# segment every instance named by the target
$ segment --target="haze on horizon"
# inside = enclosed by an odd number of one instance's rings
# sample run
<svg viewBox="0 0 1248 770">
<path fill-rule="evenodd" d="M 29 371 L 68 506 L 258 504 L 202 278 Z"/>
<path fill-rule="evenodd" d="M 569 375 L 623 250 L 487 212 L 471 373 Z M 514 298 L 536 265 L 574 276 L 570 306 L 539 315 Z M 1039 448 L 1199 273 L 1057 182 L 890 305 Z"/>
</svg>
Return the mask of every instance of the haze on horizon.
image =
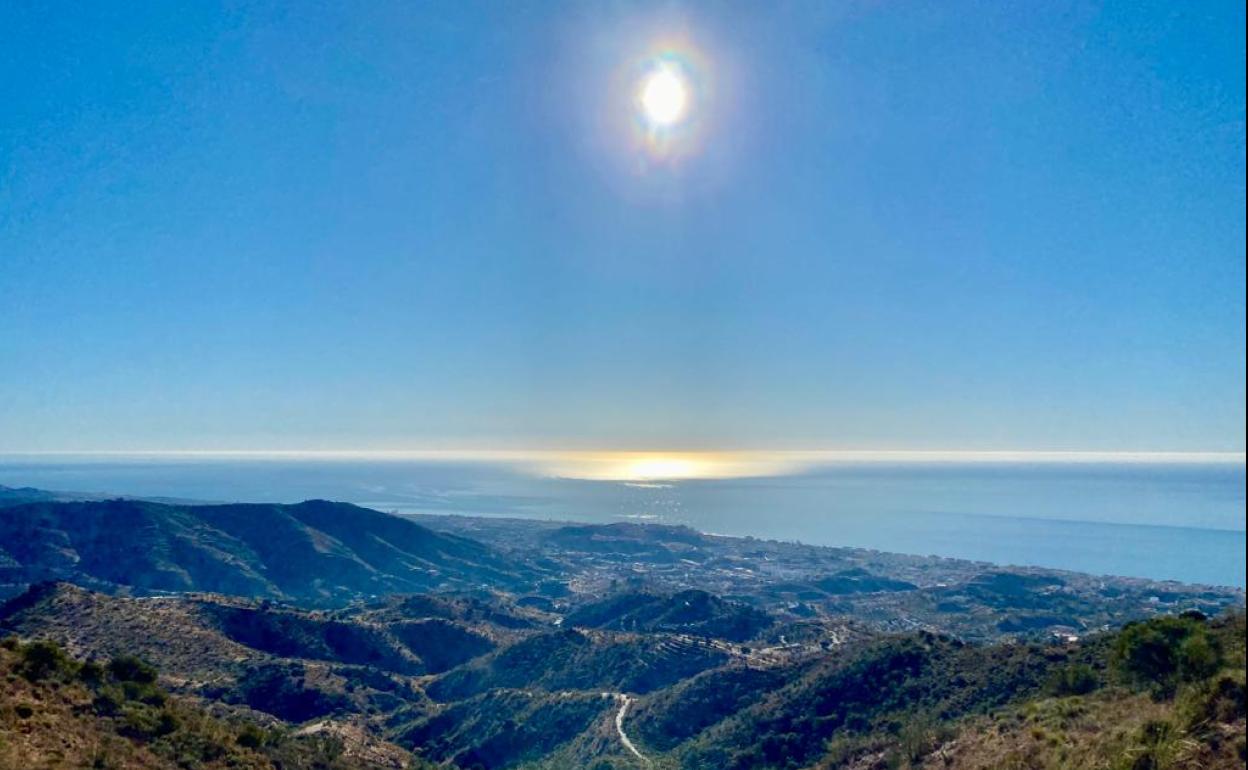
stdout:
<svg viewBox="0 0 1248 770">
<path fill-rule="evenodd" d="M 0 16 L 0 451 L 512 449 L 655 450 L 650 476 L 673 471 L 674 451 L 1220 452 L 1242 464 L 1245 447 L 1244 4 L 977 5 L 803 4 L 549 4 L 540 11 L 496 4 L 345 4 L 297 10 L 264 3 L 205 3 L 183 8 L 86 6 L 67 13 L 10 3 Z"/>
</svg>

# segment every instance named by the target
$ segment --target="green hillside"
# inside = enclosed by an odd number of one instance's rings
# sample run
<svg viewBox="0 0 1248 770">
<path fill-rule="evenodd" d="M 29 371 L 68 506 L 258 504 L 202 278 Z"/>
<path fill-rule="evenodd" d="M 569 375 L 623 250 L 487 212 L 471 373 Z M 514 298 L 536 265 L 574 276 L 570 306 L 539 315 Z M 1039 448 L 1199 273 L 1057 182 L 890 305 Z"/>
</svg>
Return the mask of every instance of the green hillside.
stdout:
<svg viewBox="0 0 1248 770">
<path fill-rule="evenodd" d="M 197 701 L 171 695 L 157 684 L 158 671 L 134 657 L 82 662 L 70 658 L 58 645 L 45 641 L 23 643 L 9 637 L 0 644 L 0 768 L 7 770 L 41 770 L 45 768 L 140 768 L 154 770 L 230 768 L 234 770 L 363 770 L 367 768 L 417 768 L 429 766 L 393 745 L 362 734 L 348 732 L 296 731 L 272 720 L 240 711 L 214 714 Z"/>
</svg>

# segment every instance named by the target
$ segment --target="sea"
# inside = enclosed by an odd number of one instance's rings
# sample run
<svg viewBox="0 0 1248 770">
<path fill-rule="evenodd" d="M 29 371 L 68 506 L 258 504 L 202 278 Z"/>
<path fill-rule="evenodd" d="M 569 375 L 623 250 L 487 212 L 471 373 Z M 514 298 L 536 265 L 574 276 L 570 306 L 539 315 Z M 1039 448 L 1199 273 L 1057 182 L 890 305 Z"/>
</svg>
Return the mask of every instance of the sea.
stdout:
<svg viewBox="0 0 1248 770">
<path fill-rule="evenodd" d="M 347 501 L 389 512 L 498 516 L 586 522 L 642 521 L 686 525 L 704 532 L 943 557 L 1241 588 L 1245 587 L 1245 468 L 1243 462 L 1070 462 L 843 462 L 775 476 L 625 482 L 548 476 L 505 462 L 464 460 L 182 456 L 160 457 L 26 455 L 0 457 L 0 484 L 85 493 L 174 498 L 199 501 L 293 502 L 315 498 Z"/>
</svg>

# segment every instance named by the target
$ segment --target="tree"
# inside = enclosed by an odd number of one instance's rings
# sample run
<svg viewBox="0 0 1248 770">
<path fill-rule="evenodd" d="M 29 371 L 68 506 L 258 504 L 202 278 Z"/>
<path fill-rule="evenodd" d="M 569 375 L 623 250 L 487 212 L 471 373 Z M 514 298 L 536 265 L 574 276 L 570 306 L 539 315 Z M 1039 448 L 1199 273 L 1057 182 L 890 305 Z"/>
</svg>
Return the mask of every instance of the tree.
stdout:
<svg viewBox="0 0 1248 770">
<path fill-rule="evenodd" d="M 1210 636 L 1203 622 L 1189 617 L 1166 617 L 1128 625 L 1121 633 L 1116 641 L 1112 656 L 1112 664 L 1119 677 L 1130 684 L 1152 690 L 1155 695 L 1167 697 L 1173 694 L 1179 683 L 1197 681 L 1212 675 L 1221 667 L 1222 655 L 1215 639 Z"/>
</svg>

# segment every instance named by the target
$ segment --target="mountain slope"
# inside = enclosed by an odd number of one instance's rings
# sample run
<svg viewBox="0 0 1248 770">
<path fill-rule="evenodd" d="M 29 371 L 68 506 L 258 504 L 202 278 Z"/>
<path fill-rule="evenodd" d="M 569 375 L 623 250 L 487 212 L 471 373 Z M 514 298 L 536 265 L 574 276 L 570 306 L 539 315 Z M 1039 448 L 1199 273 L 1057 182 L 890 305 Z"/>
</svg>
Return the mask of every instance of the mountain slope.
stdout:
<svg viewBox="0 0 1248 770">
<path fill-rule="evenodd" d="M 0 643 L 0 770 L 79 767 L 168 769 L 183 768 L 254 770 L 353 770 L 367 768 L 429 768 L 400 748 L 350 729 L 293 732 L 240 711 L 214 716 L 198 702 L 168 694 L 156 685 L 157 671 L 132 658 L 115 658 L 107 663 L 73 661 L 57 645 L 44 641 L 23 644 L 11 638 Z"/>
<path fill-rule="evenodd" d="M 126 598 L 91 592 L 66 583 L 42 583 L 0 606 L 0 633 L 12 633 L 26 639 L 52 639 L 78 657 L 136 655 L 160 667 L 172 688 L 246 706 L 295 722 L 341 713 L 375 712 L 422 704 L 425 699 L 413 686 L 414 677 L 441 673 L 489 653 L 517 632 L 484 619 L 470 620 L 427 616 L 428 611 L 450 610 L 444 614 L 506 616 L 502 607 L 487 612 L 480 600 L 412 602 L 395 602 L 382 608 L 370 604 L 331 612 L 302 610 L 276 604 L 205 595 L 170 598 Z"/>
<path fill-rule="evenodd" d="M 31 487 L 12 487 L 0 484 L 0 507 L 20 505 L 35 502 L 81 501 L 92 499 L 90 495 L 52 491 Z"/>
<path fill-rule="evenodd" d="M 682 679 L 726 663 L 730 657 L 720 649 L 706 642 L 677 636 L 602 634 L 566 629 L 531 636 L 505 648 L 453 669 L 428 686 L 427 691 L 432 698 L 442 701 L 459 700 L 497 689 L 538 689 L 548 691 L 573 690 L 647 692 L 668 686 Z"/>
<path fill-rule="evenodd" d="M 268 720 L 261 712 L 303 730 L 351 731 L 390 741 L 433 761 L 486 770 L 589 768 L 679 770 L 897 770 L 901 768 L 1152 770 L 1242 767 L 1244 752 L 1244 614 L 1206 620 L 1199 612 L 1162 616 L 1073 642 L 975 644 L 928 632 L 855 636 L 835 644 L 773 649 L 665 631 L 620 631 L 563 627 L 499 599 L 406 596 L 322 611 L 208 595 L 132 598 L 104 595 L 61 583 L 38 585 L 0 607 L 0 632 L 56 641 L 80 659 L 136 655 L 158 665 L 170 690 L 216 701 L 225 711 Z"/>
<path fill-rule="evenodd" d="M 710 672 L 641 699 L 630 730 L 646 752 L 661 752 L 681 770 L 826 770 L 973 769 L 1204 770 L 1243 767 L 1245 748 L 1244 616 L 1240 613 L 1208 621 L 1197 613 L 1156 618 L 1073 644 L 1015 644 L 977 645 L 924 633 L 880 638 L 786 670 L 759 672 L 724 670 Z"/>
<path fill-rule="evenodd" d="M 639 592 L 621 594 L 582 606 L 567 616 L 565 623 L 570 626 L 646 632 L 660 631 L 695 635 L 741 642 L 751 639 L 774 624 L 775 620 L 766 613 L 744 604 L 725 600 L 701 590 L 686 590 L 670 596 L 662 596 Z"/>
<path fill-rule="evenodd" d="M 474 587 L 486 583 L 501 589 L 529 584 L 534 572 L 474 540 L 432 531 L 409 520 L 344 503 L 309 501 L 293 505 L 261 504 L 182 506 L 131 500 L 40 502 L 0 508 L 0 581 L 12 595 L 34 581 L 65 580 L 99 590 L 111 591 L 126 587 L 140 593 L 207 591 L 255 597 L 339 602 L 362 596 L 450 587 Z"/>
</svg>

